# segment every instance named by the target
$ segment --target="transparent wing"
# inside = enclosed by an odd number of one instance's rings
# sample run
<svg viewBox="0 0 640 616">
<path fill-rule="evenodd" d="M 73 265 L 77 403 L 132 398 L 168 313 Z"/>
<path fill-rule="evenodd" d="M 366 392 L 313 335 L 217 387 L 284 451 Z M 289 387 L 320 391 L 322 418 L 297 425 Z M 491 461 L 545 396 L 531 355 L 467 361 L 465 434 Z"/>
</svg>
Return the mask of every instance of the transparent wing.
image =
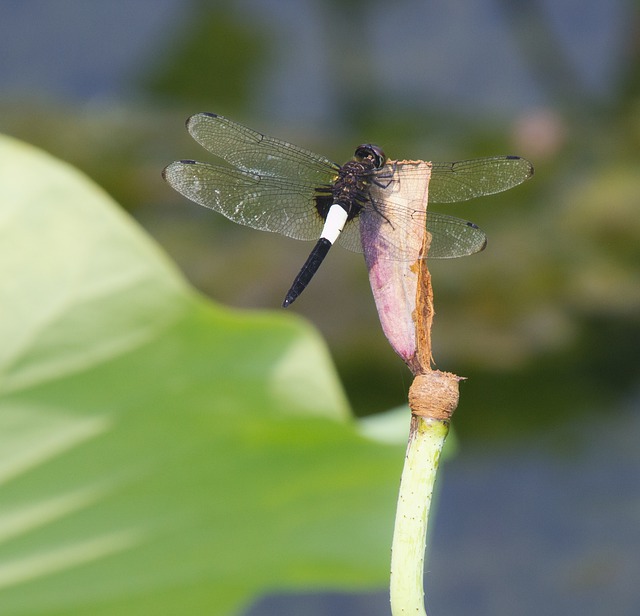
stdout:
<svg viewBox="0 0 640 616">
<path fill-rule="evenodd" d="M 475 224 L 465 220 L 434 212 L 428 212 L 426 227 L 431 236 L 431 241 L 428 253 L 428 258 L 455 258 L 474 254 L 481 251 L 486 247 L 487 240 L 485 233 Z"/>
<path fill-rule="evenodd" d="M 235 222 L 258 229 L 277 232 L 296 239 L 315 240 L 321 233 L 323 222 L 316 209 L 315 198 L 318 189 L 327 191 L 336 179 L 339 167 L 328 159 L 283 141 L 271 138 L 215 114 L 201 113 L 188 118 L 187 126 L 190 134 L 209 151 L 237 168 L 231 169 L 188 160 L 173 163 L 164 170 L 163 176 L 177 191 L 199 204 L 219 212 Z M 339 241 L 345 248 L 362 253 L 361 229 L 377 233 L 387 247 L 386 258 L 407 258 L 402 235 L 421 234 L 425 224 L 431 236 L 430 258 L 449 258 L 467 255 L 483 249 L 486 244 L 485 234 L 473 223 L 433 212 L 426 214 L 418 206 L 413 207 L 382 188 L 356 219 L 347 223 Z M 433 163 L 428 199 L 432 203 L 449 203 L 497 193 L 518 185 L 533 174 L 533 166 L 523 158 L 507 156 L 446 163 Z M 381 185 L 394 186 L 403 163 L 389 164 L 380 174 Z"/>
<path fill-rule="evenodd" d="M 427 189 L 428 164 L 418 161 L 391 162 L 380 171 L 370 190 L 371 201 L 359 215 L 359 225 L 347 225 L 338 242 L 346 248 L 358 252 L 363 252 L 362 237 L 370 244 L 377 243 L 382 247 L 375 252 L 384 258 L 395 259 L 415 259 L 415 245 L 420 243 L 425 227 L 431 237 L 428 258 L 453 258 L 469 255 L 483 250 L 487 242 L 484 232 L 471 222 L 432 211 L 426 212 L 424 200 Z M 517 157 L 493 157 L 452 163 L 433 163 L 428 189 L 429 203 L 461 201 L 506 190 L 524 181 L 533 174 L 533 166 L 527 161 Z"/>
<path fill-rule="evenodd" d="M 525 159 L 514 156 L 502 156 L 447 163 L 434 162 L 429 187 L 429 203 L 448 203 L 464 201 L 477 197 L 502 192 L 520 184 L 533 175 L 533 165 Z"/>
<path fill-rule="evenodd" d="M 334 182 L 339 166 L 326 158 L 286 142 L 269 137 L 225 118 L 211 113 L 199 113 L 187 119 L 187 129 L 194 139 L 210 152 L 245 172 L 265 176 L 279 177 L 302 184 L 318 186 Z"/>
<path fill-rule="evenodd" d="M 412 247 L 421 241 L 424 225 L 431 236 L 428 258 L 455 258 L 469 255 L 482 251 L 488 242 L 485 234 L 475 223 L 439 213 L 408 209 L 405 205 L 398 205 L 391 200 L 377 207 L 364 209 L 358 218 L 348 223 L 339 238 L 338 243 L 345 248 L 354 252 L 363 252 L 362 237 L 373 238 L 382 246 L 377 252 L 386 259 L 401 260 L 416 258 Z"/>
<path fill-rule="evenodd" d="M 194 202 L 218 212 L 235 222 L 256 229 L 280 233 L 286 236 L 301 240 L 318 240 L 324 222 L 315 209 L 315 191 L 312 186 L 289 181 L 282 178 L 265 176 L 189 160 L 170 163 L 163 172 L 163 177 L 175 190 Z"/>
</svg>

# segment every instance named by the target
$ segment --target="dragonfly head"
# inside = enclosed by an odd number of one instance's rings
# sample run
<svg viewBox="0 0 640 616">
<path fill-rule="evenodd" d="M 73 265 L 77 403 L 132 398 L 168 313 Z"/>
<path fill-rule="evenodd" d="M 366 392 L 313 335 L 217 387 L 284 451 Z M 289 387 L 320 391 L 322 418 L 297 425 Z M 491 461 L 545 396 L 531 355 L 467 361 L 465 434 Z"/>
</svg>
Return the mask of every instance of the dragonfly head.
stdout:
<svg viewBox="0 0 640 616">
<path fill-rule="evenodd" d="M 355 158 L 359 163 L 366 159 L 372 160 L 376 169 L 381 169 L 386 162 L 386 156 L 383 151 L 379 146 L 372 144 L 362 144 L 355 150 Z"/>
</svg>

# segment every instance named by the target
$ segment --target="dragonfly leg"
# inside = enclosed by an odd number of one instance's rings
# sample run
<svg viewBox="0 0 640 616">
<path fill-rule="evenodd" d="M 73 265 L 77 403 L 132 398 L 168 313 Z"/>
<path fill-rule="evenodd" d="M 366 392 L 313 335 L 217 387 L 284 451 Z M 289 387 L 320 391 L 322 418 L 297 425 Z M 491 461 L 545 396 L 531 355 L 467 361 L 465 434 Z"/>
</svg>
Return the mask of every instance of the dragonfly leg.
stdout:
<svg viewBox="0 0 640 616">
<path fill-rule="evenodd" d="M 390 225 L 391 229 L 395 229 L 395 227 L 391 221 L 381 210 L 378 206 L 375 199 L 373 197 L 369 196 L 369 203 L 371 204 L 371 208 L 380 216 Z"/>
<path fill-rule="evenodd" d="M 394 180 L 394 177 L 396 173 L 397 166 L 395 161 L 390 164 L 391 170 L 376 173 L 371 180 L 372 183 L 377 186 L 384 189 L 388 188 Z M 381 179 L 389 181 L 384 182 L 378 181 Z"/>
</svg>

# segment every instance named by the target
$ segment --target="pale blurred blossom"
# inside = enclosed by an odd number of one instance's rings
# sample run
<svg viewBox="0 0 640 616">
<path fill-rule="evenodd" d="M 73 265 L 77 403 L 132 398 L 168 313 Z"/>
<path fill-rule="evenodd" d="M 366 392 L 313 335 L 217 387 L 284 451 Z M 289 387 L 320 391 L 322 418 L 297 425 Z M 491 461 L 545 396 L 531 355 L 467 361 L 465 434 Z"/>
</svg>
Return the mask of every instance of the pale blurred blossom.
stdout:
<svg viewBox="0 0 640 616">
<path fill-rule="evenodd" d="M 566 124 L 560 115 L 554 110 L 550 108 L 540 108 L 530 110 L 518 118 L 514 123 L 512 131 L 512 140 L 514 148 L 520 155 L 539 161 L 546 158 L 551 158 L 563 147 L 566 137 Z"/>
</svg>

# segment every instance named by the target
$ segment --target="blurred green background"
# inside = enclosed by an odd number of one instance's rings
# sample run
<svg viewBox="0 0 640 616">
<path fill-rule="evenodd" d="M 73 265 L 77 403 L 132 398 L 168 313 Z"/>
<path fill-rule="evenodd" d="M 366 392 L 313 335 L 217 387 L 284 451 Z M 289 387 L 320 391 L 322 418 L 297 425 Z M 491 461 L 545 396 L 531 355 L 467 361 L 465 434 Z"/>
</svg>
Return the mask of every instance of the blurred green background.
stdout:
<svg viewBox="0 0 640 616">
<path fill-rule="evenodd" d="M 219 302 L 241 308 L 276 309 L 311 246 L 238 226 L 181 198 L 160 180 L 161 169 L 178 158 L 211 159 L 185 132 L 184 119 L 197 111 L 212 111 L 343 162 L 360 142 L 379 143 L 391 158 L 450 160 L 514 153 L 532 160 L 537 174 L 526 184 L 504 194 L 440 210 L 478 223 L 490 236 L 487 251 L 468 259 L 431 263 L 435 296 L 434 355 L 438 368 L 466 376 L 454 425 L 462 445 L 460 456 L 445 472 L 428 582 L 434 614 L 583 613 L 638 614 L 640 594 L 634 581 L 640 574 L 640 491 L 637 484 L 640 392 L 640 3 L 620 0 L 421 2 L 249 0 L 237 2 L 178 1 L 5 0 L 0 25 L 0 131 L 35 144 L 80 168 L 116 198 L 167 251 L 196 287 Z M 380 332 L 362 257 L 335 249 L 293 310 L 311 319 L 326 339 L 355 413 L 364 416 L 404 403 L 411 378 Z M 362 609 L 382 614 L 379 598 L 305 597 L 305 613 L 340 614 Z M 253 609 L 251 616 L 301 611 L 297 598 L 271 596 Z"/>
</svg>

